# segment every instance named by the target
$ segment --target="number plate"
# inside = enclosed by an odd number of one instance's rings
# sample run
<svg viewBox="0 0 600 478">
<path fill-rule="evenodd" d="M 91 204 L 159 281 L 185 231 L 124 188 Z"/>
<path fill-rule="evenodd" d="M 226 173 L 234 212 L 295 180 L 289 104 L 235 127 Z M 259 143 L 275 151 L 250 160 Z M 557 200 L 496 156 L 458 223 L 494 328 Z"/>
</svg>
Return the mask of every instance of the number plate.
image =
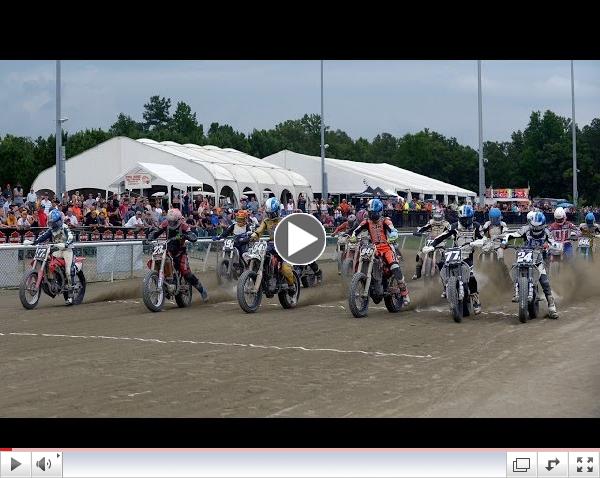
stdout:
<svg viewBox="0 0 600 478">
<path fill-rule="evenodd" d="M 252 246 L 251 253 L 253 254 L 261 256 L 264 254 L 267 248 L 267 243 L 265 242 L 257 242 Z"/>
<path fill-rule="evenodd" d="M 579 237 L 578 243 L 579 247 L 590 247 L 591 242 L 589 237 L 581 237 L 580 239 Z"/>
<path fill-rule="evenodd" d="M 160 244 L 155 246 L 154 246 L 152 254 L 154 256 L 162 256 L 164 252 L 165 248 L 165 246 L 164 244 Z"/>
<path fill-rule="evenodd" d="M 529 250 L 518 250 L 517 253 L 517 263 L 520 264 L 529 264 L 533 263 L 533 251 Z"/>
<path fill-rule="evenodd" d="M 41 261 L 45 260 L 47 252 L 47 247 L 37 247 L 35 253 L 35 259 Z"/>
<path fill-rule="evenodd" d="M 223 248 L 225 250 L 232 250 L 234 247 L 234 240 L 232 239 L 226 239 L 224 243 Z"/>
<path fill-rule="evenodd" d="M 360 253 L 361 256 L 369 256 L 373 254 L 374 250 L 374 248 L 370 246 L 366 246 L 361 248 Z"/>
<path fill-rule="evenodd" d="M 426 241 L 426 246 L 430 247 L 431 246 L 433 245 L 434 239 L 431 239 Z"/>
<path fill-rule="evenodd" d="M 462 261 L 462 253 L 461 249 L 452 249 L 445 252 L 445 262 L 448 263 L 453 263 Z"/>
</svg>

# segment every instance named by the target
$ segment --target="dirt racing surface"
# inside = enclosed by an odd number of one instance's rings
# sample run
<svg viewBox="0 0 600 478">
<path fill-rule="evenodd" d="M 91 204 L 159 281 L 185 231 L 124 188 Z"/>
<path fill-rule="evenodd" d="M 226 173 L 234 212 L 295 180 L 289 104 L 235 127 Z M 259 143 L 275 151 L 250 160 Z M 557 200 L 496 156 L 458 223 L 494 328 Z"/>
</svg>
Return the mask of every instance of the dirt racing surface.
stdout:
<svg viewBox="0 0 600 478">
<path fill-rule="evenodd" d="M 0 291 L 0 415 L 6 417 L 600 417 L 600 266 L 579 266 L 577 274 L 565 268 L 553 282 L 560 320 L 546 319 L 546 301 L 541 302 L 540 317 L 522 325 L 517 318 L 517 305 L 511 302 L 511 283 L 494 267 L 476 267 L 484 313 L 454 324 L 437 282 L 425 287 L 423 281 L 409 282 L 412 304 L 397 314 L 389 314 L 383 304 L 371 304 L 368 318 L 354 319 L 347 308 L 347 293 L 333 263 L 325 263 L 323 287 L 302 290 L 298 308 L 284 311 L 275 299 L 265 299 L 256 315 L 243 313 L 235 300 L 234 289 L 218 289 L 213 272 L 199 275 L 209 289 L 210 301 L 203 305 L 196 290 L 192 307 L 183 310 L 167 302 L 163 313 L 150 313 L 141 301 L 141 280 L 90 284 L 83 305 L 65 308 L 61 299 L 42 298 L 37 309 L 28 312 L 21 307 L 16 290 Z M 412 254 L 402 266 L 407 278 L 415 271 Z"/>
</svg>

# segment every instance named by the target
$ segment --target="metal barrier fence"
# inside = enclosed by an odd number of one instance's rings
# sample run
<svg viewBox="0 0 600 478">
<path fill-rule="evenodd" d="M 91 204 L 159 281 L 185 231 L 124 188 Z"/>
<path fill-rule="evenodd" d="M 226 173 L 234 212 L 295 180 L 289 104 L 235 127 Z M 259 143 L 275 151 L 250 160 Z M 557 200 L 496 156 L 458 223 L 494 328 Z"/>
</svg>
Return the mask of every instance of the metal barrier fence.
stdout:
<svg viewBox="0 0 600 478">
<path fill-rule="evenodd" d="M 88 282 L 112 281 L 121 279 L 142 278 L 147 270 L 147 263 L 152 246 L 146 245 L 140 240 L 122 241 L 74 242 L 74 255 L 85 257 L 83 270 Z M 17 244 L 5 244 L 0 246 L 0 288 L 11 288 L 18 287 L 24 272 L 29 268 L 36 247 Z M 188 243 L 188 254 L 191 269 L 195 272 L 207 272 L 216 268 L 218 259 L 222 251 L 223 241 L 215 241 L 203 238 L 194 243 Z M 426 236 L 416 236 L 411 232 L 399 232 L 398 248 L 400 251 L 415 252 L 421 249 L 425 243 Z M 329 261 L 336 260 L 336 250 L 337 238 L 327 235 L 326 248 L 319 261 Z M 405 260 L 408 254 L 404 254 Z"/>
</svg>

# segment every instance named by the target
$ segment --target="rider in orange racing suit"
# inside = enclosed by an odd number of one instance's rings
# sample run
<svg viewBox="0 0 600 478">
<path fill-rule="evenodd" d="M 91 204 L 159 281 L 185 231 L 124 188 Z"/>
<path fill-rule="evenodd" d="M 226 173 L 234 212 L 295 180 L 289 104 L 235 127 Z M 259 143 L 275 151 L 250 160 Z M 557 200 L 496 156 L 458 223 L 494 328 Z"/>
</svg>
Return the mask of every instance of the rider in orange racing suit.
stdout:
<svg viewBox="0 0 600 478">
<path fill-rule="evenodd" d="M 371 240 L 376 249 L 378 255 L 380 255 L 388 266 L 398 281 L 404 305 L 410 304 L 410 299 L 405 280 L 397 260 L 396 254 L 389 242 L 395 242 L 398 234 L 391 220 L 386 217 L 381 217 L 383 209 L 383 204 L 380 199 L 375 198 L 370 200 L 368 204 L 368 219 L 363 220 L 352 232 L 352 238 L 356 241 L 356 235 L 366 228 L 368 230 Z"/>
</svg>

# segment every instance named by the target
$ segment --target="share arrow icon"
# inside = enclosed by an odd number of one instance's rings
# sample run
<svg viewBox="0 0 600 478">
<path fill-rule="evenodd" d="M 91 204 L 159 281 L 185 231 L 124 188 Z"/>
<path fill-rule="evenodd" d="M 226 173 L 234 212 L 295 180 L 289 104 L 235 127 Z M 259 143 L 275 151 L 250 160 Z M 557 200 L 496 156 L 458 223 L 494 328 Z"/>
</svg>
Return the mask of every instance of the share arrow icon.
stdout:
<svg viewBox="0 0 600 478">
<path fill-rule="evenodd" d="M 551 471 L 556 465 L 557 467 L 560 462 L 558 458 L 553 459 L 555 460 L 548 460 L 548 464 L 545 468 L 549 471 Z M 554 463 L 554 466 L 551 464 Z"/>
</svg>

